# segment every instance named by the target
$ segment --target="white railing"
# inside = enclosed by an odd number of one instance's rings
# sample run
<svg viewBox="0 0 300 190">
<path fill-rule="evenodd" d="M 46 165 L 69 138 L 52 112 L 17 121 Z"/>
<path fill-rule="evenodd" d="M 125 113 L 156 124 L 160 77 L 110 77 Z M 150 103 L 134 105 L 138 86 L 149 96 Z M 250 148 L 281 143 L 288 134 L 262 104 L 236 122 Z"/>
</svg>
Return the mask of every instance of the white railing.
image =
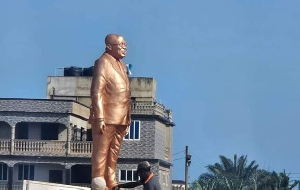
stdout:
<svg viewBox="0 0 300 190">
<path fill-rule="evenodd" d="M 14 183 L 13 186 L 13 190 L 22 190 L 23 188 L 23 184 L 21 183 Z"/>
<path fill-rule="evenodd" d="M 1 154 L 10 153 L 10 143 L 11 145 L 10 139 L 0 139 L 0 152 L 3 153 Z"/>
<path fill-rule="evenodd" d="M 161 104 L 157 102 L 151 101 L 147 101 L 143 102 L 132 102 L 131 107 L 132 113 L 135 114 L 144 114 L 153 115 L 151 114 L 159 115 L 163 117 L 167 117 L 167 115 L 165 107 Z"/>
<path fill-rule="evenodd" d="M 131 113 L 134 114 L 153 115 L 158 115 L 172 122 L 172 111 L 168 109 L 166 109 L 164 105 L 159 103 L 155 101 L 150 101 L 138 102 L 140 101 L 134 102 L 134 100 L 131 104 Z"/>
<path fill-rule="evenodd" d="M 13 183 L 12 190 L 22 190 L 23 188 L 23 187 L 22 183 Z M 0 190 L 9 190 L 8 187 L 8 183 L 1 183 L 0 181 Z"/>
<path fill-rule="evenodd" d="M 21 154 L 45 154 L 65 155 L 66 153 L 66 142 L 64 141 L 55 141 L 35 140 L 21 140 L 18 139 L 14 140 L 14 153 Z"/>
<path fill-rule="evenodd" d="M 8 190 L 8 184 L 6 183 L 0 183 L 0 190 Z"/>
<path fill-rule="evenodd" d="M 64 156 L 69 152 L 69 154 L 71 155 L 86 156 L 90 156 L 92 152 L 92 141 L 74 141 L 70 142 L 70 146 L 68 152 L 67 148 L 68 142 L 66 141 L 61 141 L 47 140 L 49 141 L 44 140 L 40 140 L 20 139 L 16 139 L 12 141 L 14 146 L 11 154 L 22 155 L 59 155 Z M 0 139 L 0 153 L 3 154 L 10 154 L 11 144 L 11 140 L 9 139 Z M 0 183 L 0 187 L 1 189 L 1 185 L 4 183 Z"/>
<path fill-rule="evenodd" d="M 87 141 L 85 142 L 71 142 L 70 154 L 85 154 L 90 155 L 92 152 L 92 141 Z"/>
</svg>

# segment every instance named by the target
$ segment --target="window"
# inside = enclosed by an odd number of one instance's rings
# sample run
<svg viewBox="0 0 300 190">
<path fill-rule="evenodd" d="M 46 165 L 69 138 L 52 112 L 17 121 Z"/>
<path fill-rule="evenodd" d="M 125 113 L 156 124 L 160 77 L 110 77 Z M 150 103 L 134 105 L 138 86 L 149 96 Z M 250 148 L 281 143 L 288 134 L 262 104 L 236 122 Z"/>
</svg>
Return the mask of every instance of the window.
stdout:
<svg viewBox="0 0 300 190">
<path fill-rule="evenodd" d="M 8 168 L 6 164 L 4 164 L 0 163 L 0 181 L 7 181 L 8 179 Z"/>
<path fill-rule="evenodd" d="M 159 171 L 160 179 L 160 180 L 164 186 L 168 186 L 169 182 L 169 173 L 164 171 Z"/>
<path fill-rule="evenodd" d="M 18 170 L 19 168 L 18 173 L 18 180 L 34 180 L 34 165 L 20 164 Z"/>
<path fill-rule="evenodd" d="M 168 186 L 169 179 L 169 175 L 170 174 L 166 173 L 165 180 L 165 185 Z"/>
<path fill-rule="evenodd" d="M 138 179 L 137 171 L 135 170 L 119 170 L 119 181 L 129 182 L 132 181 L 137 181 Z"/>
<path fill-rule="evenodd" d="M 132 120 L 130 127 L 129 132 L 125 137 L 124 139 L 127 140 L 140 140 L 140 121 L 134 120 L 133 122 Z"/>
</svg>

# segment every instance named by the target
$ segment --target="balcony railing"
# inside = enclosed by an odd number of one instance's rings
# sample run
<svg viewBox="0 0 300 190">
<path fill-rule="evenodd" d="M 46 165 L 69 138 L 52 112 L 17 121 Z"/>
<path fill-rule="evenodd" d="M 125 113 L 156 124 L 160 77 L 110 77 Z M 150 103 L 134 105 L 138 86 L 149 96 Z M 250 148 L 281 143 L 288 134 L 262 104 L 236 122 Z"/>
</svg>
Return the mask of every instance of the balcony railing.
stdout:
<svg viewBox="0 0 300 190">
<path fill-rule="evenodd" d="M 69 143 L 71 144 L 70 154 L 75 155 L 90 155 L 92 152 L 92 143 L 90 142 L 73 142 Z"/>
<path fill-rule="evenodd" d="M 12 190 L 22 190 L 23 188 L 23 187 L 22 183 L 16 182 L 17 183 L 13 183 L 12 188 Z M 8 187 L 8 183 L 0 182 L 0 190 L 9 190 Z"/>
<path fill-rule="evenodd" d="M 153 101 L 148 101 L 142 102 L 136 101 L 138 102 L 132 102 L 131 106 L 132 114 L 137 114 L 154 115 L 159 115 L 165 118 L 170 118 L 171 120 L 171 115 L 169 111 L 165 108 L 165 106 L 157 102 Z"/>
<path fill-rule="evenodd" d="M 52 155 L 50 154 L 57 155 L 61 155 L 66 154 L 66 142 L 64 141 L 53 141 L 37 140 L 39 141 L 33 140 L 14 140 L 14 153 L 17 154 L 26 154 L 26 155 L 30 154 L 34 154 L 34 156 L 37 152 L 39 155 L 43 154 Z"/>
<path fill-rule="evenodd" d="M 6 154 L 10 154 L 10 146 L 11 142 L 10 139 L 0 139 L 0 153 L 6 155 Z"/>
<path fill-rule="evenodd" d="M 8 190 L 8 184 L 6 183 L 0 183 L 0 190 Z"/>
<path fill-rule="evenodd" d="M 92 141 L 73 141 L 68 143 L 67 141 L 44 140 L 32 140 L 28 139 L 24 140 L 17 139 L 13 140 L 13 147 L 11 147 L 11 139 L 0 139 L 0 153 L 3 154 L 21 155 L 40 156 L 46 155 L 49 156 L 75 156 L 90 157 L 92 150 Z"/>
</svg>

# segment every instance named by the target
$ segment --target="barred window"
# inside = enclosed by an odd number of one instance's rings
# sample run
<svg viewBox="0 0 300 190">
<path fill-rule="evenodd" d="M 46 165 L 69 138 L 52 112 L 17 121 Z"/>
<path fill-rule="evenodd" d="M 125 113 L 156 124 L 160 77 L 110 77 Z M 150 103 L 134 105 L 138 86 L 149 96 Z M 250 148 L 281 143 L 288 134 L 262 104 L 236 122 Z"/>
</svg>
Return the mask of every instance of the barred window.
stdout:
<svg viewBox="0 0 300 190">
<path fill-rule="evenodd" d="M 34 180 L 34 172 L 35 168 L 34 165 L 22 164 L 20 164 L 18 170 L 19 168 L 18 173 L 18 180 Z"/>
<path fill-rule="evenodd" d="M 137 120 L 133 120 L 131 123 L 130 127 L 129 132 L 124 138 L 126 140 L 140 140 L 140 121 Z"/>
<path fill-rule="evenodd" d="M 0 163 L 0 181 L 7 181 L 8 179 L 8 166 L 6 164 Z"/>
<path fill-rule="evenodd" d="M 138 179 L 137 171 L 135 170 L 119 170 L 119 181 L 128 182 L 135 181 L 139 180 Z"/>
</svg>

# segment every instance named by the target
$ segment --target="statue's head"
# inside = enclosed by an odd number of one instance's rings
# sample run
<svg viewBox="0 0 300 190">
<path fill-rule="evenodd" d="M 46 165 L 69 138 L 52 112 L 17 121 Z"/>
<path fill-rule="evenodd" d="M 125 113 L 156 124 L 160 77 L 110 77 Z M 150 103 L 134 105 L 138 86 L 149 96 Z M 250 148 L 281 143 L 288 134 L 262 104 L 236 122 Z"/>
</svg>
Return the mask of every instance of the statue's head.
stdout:
<svg viewBox="0 0 300 190">
<path fill-rule="evenodd" d="M 108 34 L 105 39 L 106 48 L 106 52 L 112 56 L 117 59 L 121 59 L 125 57 L 126 55 L 127 50 L 127 46 L 125 40 L 122 36 L 115 34 Z"/>
</svg>

